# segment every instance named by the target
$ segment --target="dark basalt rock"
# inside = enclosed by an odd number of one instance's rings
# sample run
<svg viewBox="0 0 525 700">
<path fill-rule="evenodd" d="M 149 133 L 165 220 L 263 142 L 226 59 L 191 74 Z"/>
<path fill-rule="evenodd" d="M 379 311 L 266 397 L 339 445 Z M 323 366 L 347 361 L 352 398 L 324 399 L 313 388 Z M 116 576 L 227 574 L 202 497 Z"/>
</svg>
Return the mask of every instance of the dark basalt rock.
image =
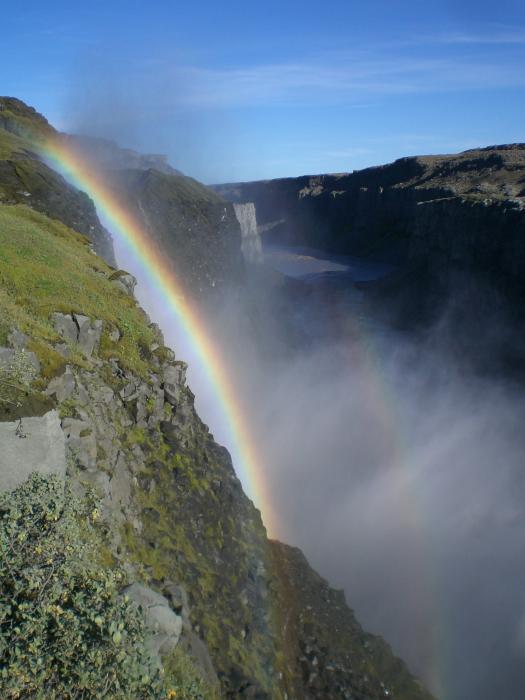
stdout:
<svg viewBox="0 0 525 700">
<path fill-rule="evenodd" d="M 244 273 L 244 266 L 241 250 L 241 238 L 240 227 L 231 204 L 191 178 L 150 169 L 146 170 L 122 170 L 110 172 L 110 179 L 119 197 L 141 222 L 153 241 L 157 243 L 168 259 L 178 280 L 182 282 L 186 292 L 197 298 L 207 298 L 242 280 Z"/>
<path fill-rule="evenodd" d="M 525 323 L 525 282 L 521 272 L 525 262 L 525 144 L 510 144 L 467 151 L 456 155 L 403 158 L 390 164 L 349 173 L 311 176 L 258 182 L 218 185 L 213 188 L 232 202 L 255 202 L 260 233 L 264 241 L 279 244 L 309 246 L 332 252 L 381 260 L 394 264 L 395 270 L 382 281 L 360 284 L 372 304 L 372 310 L 402 327 L 427 326 L 440 318 L 452 306 L 465 317 L 488 315 L 504 317 L 517 326 Z M 462 321 L 455 330 L 459 336 L 468 325 Z"/>
</svg>

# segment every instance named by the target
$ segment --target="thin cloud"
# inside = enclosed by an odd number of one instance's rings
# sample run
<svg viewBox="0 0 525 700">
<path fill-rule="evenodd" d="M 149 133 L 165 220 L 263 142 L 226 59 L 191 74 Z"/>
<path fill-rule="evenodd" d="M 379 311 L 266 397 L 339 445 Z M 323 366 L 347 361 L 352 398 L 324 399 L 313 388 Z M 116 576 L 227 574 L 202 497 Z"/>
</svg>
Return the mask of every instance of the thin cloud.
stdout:
<svg viewBox="0 0 525 700">
<path fill-rule="evenodd" d="M 466 90 L 491 89 L 525 86 L 525 73 L 513 62 L 494 62 L 475 60 L 467 61 L 456 58 L 414 59 L 393 57 L 379 60 L 349 60 L 342 65 L 325 64 L 318 62 L 264 65 L 241 69 L 218 69 L 184 68 L 175 73 L 184 82 L 186 90 L 183 97 L 187 105 L 198 107 L 253 106 L 275 102 L 310 102 L 320 99 L 338 102 L 358 101 L 375 96 Z"/>
<path fill-rule="evenodd" d="M 525 45 L 525 30 L 510 30 L 508 31 L 497 31 L 494 33 L 479 34 L 458 32 L 439 35 L 428 40 L 438 43 L 466 45 L 521 45 Z"/>
</svg>

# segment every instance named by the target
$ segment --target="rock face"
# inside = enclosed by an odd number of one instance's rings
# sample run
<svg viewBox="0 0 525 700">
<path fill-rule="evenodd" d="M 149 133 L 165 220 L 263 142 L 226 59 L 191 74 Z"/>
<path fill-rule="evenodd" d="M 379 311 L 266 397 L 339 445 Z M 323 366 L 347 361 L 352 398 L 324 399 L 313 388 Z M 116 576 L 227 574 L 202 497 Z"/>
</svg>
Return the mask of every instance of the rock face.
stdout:
<svg viewBox="0 0 525 700">
<path fill-rule="evenodd" d="M 182 632 L 182 619 L 172 609 L 168 600 L 163 596 L 149 588 L 138 583 L 134 583 L 124 589 L 123 594 L 128 596 L 133 602 L 143 610 L 149 635 L 147 642 L 151 652 L 154 656 L 159 657 L 172 651 L 178 643 Z"/>
<path fill-rule="evenodd" d="M 310 246 L 333 252 L 379 258 L 397 264 L 399 268 L 391 283 L 383 286 L 385 296 L 406 292 L 406 299 L 418 297 L 424 301 L 418 312 L 422 317 L 429 317 L 439 298 L 443 303 L 456 291 L 459 277 L 470 286 L 486 286 L 512 299 L 516 309 L 525 291 L 525 284 L 519 270 L 525 261 L 525 144 L 516 144 L 469 151 L 453 156 L 435 156 L 404 158 L 387 165 L 344 174 L 311 176 L 268 181 L 216 186 L 216 191 L 234 202 L 253 201 L 257 209 L 259 228 L 264 240 L 277 243 Z"/>
<path fill-rule="evenodd" d="M 56 410 L 52 410 L 41 417 L 28 417 L 12 422 L 0 422 L 0 491 L 4 492 L 12 490 L 25 481 L 31 473 L 36 472 L 46 475 L 54 474 L 64 477 L 66 470 L 66 454 L 64 433 L 62 431 L 59 416 Z"/>
<path fill-rule="evenodd" d="M 187 292 L 195 298 L 205 298 L 243 279 L 244 267 L 241 251 L 241 236 L 240 227 L 231 204 L 223 200 L 212 191 L 190 178 L 149 169 L 145 170 L 125 170 L 115 171 L 110 175 L 117 195 L 142 223 L 144 228 L 168 258 L 175 274 Z"/>
<path fill-rule="evenodd" d="M 271 541 L 272 589 L 275 596 L 280 617 L 280 645 L 286 655 L 284 682 L 288 698 L 322 698 L 328 700 L 367 698 L 397 698 L 407 700 L 432 697 L 410 675 L 400 660 L 394 657 L 391 650 L 382 639 L 364 632 L 346 604 L 343 592 L 332 589 L 309 565 L 301 551 L 278 542 Z M 379 676 L 366 673 L 369 667 L 381 668 Z"/>
<path fill-rule="evenodd" d="M 240 225 L 242 238 L 241 249 L 245 259 L 248 263 L 257 264 L 261 263 L 263 259 L 261 239 L 258 232 L 257 225 L 255 205 L 251 203 L 242 204 L 234 203 L 234 210 Z"/>
</svg>

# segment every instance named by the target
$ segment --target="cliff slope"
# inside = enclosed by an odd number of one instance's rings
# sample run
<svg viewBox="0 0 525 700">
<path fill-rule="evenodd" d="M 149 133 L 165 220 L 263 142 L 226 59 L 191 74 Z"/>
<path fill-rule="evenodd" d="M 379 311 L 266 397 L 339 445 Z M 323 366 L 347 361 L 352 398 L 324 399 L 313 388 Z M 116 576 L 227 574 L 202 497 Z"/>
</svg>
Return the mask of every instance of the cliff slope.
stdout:
<svg viewBox="0 0 525 700">
<path fill-rule="evenodd" d="M 71 186 L 63 177 L 44 163 L 37 152 L 36 140 L 57 135 L 45 118 L 16 98 L 0 97 L 0 204 L 13 204 L 22 203 L 52 218 L 57 219 L 88 237 L 97 253 L 114 265 L 115 261 L 112 242 L 110 236 L 100 223 L 94 205 L 87 195 Z"/>
<path fill-rule="evenodd" d="M 382 641 L 363 632 L 344 603 L 342 594 L 331 591 L 296 551 L 268 541 L 259 514 L 241 490 L 226 449 L 219 446 L 195 412 L 192 394 L 185 382 L 185 367 L 162 342 L 162 337 L 130 295 L 130 285 L 90 251 L 87 238 L 24 206 L 0 206 L 0 302 L 2 323 L 0 342 L 5 356 L 23 352 L 36 359 L 37 375 L 16 406 L 4 403 L 2 435 L 4 454 L 16 455 L 19 474 L 41 469 L 42 462 L 34 442 L 40 425 L 29 418 L 37 412 L 53 427 L 53 455 L 65 450 L 67 477 L 76 488 L 95 487 L 106 526 L 106 560 L 124 565 L 136 580 L 165 596 L 184 622 L 183 643 L 212 681 L 218 677 L 223 697 L 381 698 L 388 694 L 401 699 L 429 697 Z M 0 472 L 4 479 L 10 470 L 4 459 Z"/>
<path fill-rule="evenodd" d="M 192 393 L 185 380 L 185 365 L 164 343 L 161 333 L 138 305 L 133 295 L 134 280 L 123 271 L 116 271 L 94 252 L 91 237 L 70 227 L 72 213 L 57 205 L 49 213 L 29 204 L 12 203 L 0 202 L 0 490 L 9 491 L 33 472 L 59 475 L 80 495 L 93 488 L 102 521 L 101 567 L 118 565 L 125 571 L 133 591 L 175 618 L 172 640 L 192 659 L 211 688 L 224 698 L 323 698 L 425 700 L 431 698 L 381 639 L 363 633 L 340 593 L 333 591 L 310 567 L 298 551 L 268 540 L 260 515 L 242 491 L 227 450 L 218 445 L 195 411 Z M 169 175 L 150 170 L 121 171 L 126 191 L 147 191 L 152 180 L 151 203 L 166 206 L 200 232 L 199 245 L 207 243 L 200 208 L 176 209 Z M 20 156 L 31 168 L 39 166 L 19 121 L 36 115 L 21 103 L 3 100 L 6 130 L 0 130 L 10 163 Z M 95 217 L 91 202 L 44 165 L 66 196 L 84 197 Z M 188 201 L 201 198 L 201 186 L 185 179 L 176 185 L 189 188 Z M 218 212 L 225 205 L 211 193 L 204 202 Z M 200 253 L 197 246 L 190 252 L 196 265 Z M 171 662 L 172 648 L 163 655 L 167 667 Z M 167 176 L 167 204 L 161 197 Z"/>
<path fill-rule="evenodd" d="M 125 205 L 143 225 L 145 230 L 167 255 L 178 279 L 182 281 L 187 291 L 197 299 L 210 298 L 231 285 L 241 283 L 244 273 L 244 266 L 241 250 L 241 230 L 232 205 L 194 179 L 180 175 L 169 174 L 153 169 L 111 170 L 108 175 L 114 189 Z"/>
</svg>

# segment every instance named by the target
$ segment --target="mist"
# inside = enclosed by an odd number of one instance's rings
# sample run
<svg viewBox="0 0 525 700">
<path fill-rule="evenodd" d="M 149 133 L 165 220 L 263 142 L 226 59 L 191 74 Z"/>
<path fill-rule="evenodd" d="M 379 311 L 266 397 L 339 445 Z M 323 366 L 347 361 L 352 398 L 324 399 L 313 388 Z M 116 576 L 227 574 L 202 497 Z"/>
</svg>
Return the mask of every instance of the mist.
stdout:
<svg viewBox="0 0 525 700">
<path fill-rule="evenodd" d="M 315 314 L 308 315 L 310 300 L 289 303 L 281 286 L 262 281 L 259 272 L 257 284 L 217 299 L 206 323 L 230 374 L 260 456 L 272 508 L 278 516 L 271 535 L 302 548 L 312 565 L 333 585 L 345 590 L 347 600 L 365 630 L 382 635 L 410 667 L 441 700 L 483 700 L 519 697 L 525 678 L 525 565 L 522 558 L 524 511 L 522 496 L 525 478 L 523 467 L 525 405 L 518 388 L 502 379 L 478 377 L 448 352 L 448 329 L 443 321 L 425 335 L 416 339 L 370 322 L 357 312 L 337 321 L 337 333 L 325 333 L 327 321 L 318 328 Z M 238 456 L 223 411 L 206 379 L 192 347 L 174 319 L 150 293 L 140 271 L 124 250 L 117 249 L 119 264 L 139 275 L 138 296 L 180 358 L 189 361 L 189 383 L 196 396 L 196 408 L 217 438 L 231 450 L 235 465 Z"/>
</svg>

